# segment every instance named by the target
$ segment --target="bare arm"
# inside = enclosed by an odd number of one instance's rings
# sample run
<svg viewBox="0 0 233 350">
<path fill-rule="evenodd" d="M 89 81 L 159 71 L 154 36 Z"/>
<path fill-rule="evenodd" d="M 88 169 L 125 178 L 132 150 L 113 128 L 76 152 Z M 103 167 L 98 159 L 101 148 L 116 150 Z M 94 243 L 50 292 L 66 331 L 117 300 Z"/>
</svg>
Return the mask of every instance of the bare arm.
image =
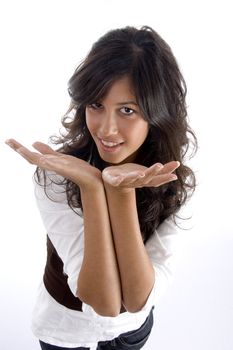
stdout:
<svg viewBox="0 0 233 350">
<path fill-rule="evenodd" d="M 81 300 L 92 306 L 98 314 L 105 316 L 118 316 L 121 306 L 121 289 L 119 273 L 117 264 L 112 235 L 104 187 L 101 183 L 99 186 L 92 190 L 81 188 L 81 192 L 84 218 L 84 257 L 78 280 L 78 284 L 77 293 Z"/>
<path fill-rule="evenodd" d="M 154 269 L 145 248 L 142 238 L 139 224 L 136 204 L 135 187 L 158 186 L 164 183 L 174 180 L 172 173 L 179 165 L 177 162 L 172 162 L 162 167 L 158 164 L 149 168 L 142 167 L 135 164 L 124 164 L 123 166 L 106 168 L 103 173 L 103 179 L 104 177 L 111 223 L 121 280 L 123 303 L 126 309 L 131 312 L 137 312 L 144 306 L 155 282 L 155 274 Z"/>
<path fill-rule="evenodd" d="M 144 305 L 154 285 L 154 270 L 147 253 L 141 236 L 136 205 L 135 190 L 133 189 L 129 192 L 120 192 L 110 187 L 106 186 L 106 190 L 114 241 L 121 278 L 123 303 L 126 309 L 130 312 L 135 312 L 140 310 Z"/>
<path fill-rule="evenodd" d="M 35 143 L 34 147 L 41 153 L 30 151 L 14 140 L 10 140 L 8 144 L 29 162 L 47 170 L 52 170 L 78 184 L 81 190 L 84 213 L 84 236 L 85 248 L 84 257 L 77 285 L 77 292 L 80 299 L 89 304 L 100 314 L 107 316 L 116 316 L 119 312 L 122 298 L 126 309 L 131 312 L 138 311 L 145 303 L 154 282 L 154 274 L 153 269 L 144 247 L 142 240 L 138 222 L 134 187 L 139 187 L 159 185 L 175 179 L 168 177 L 166 171 L 157 177 L 154 184 L 153 166 L 152 171 L 143 167 L 140 172 L 146 173 L 145 179 L 139 180 L 128 171 L 130 166 L 139 167 L 135 164 L 125 164 L 126 170 L 117 182 L 118 186 L 128 189 L 117 191 L 105 180 L 107 201 L 100 171 L 83 161 L 74 157 L 57 153 L 48 146 L 41 143 Z M 165 167 L 168 173 L 174 170 L 177 166 L 172 165 Z M 119 167 L 115 166 L 114 170 L 119 171 Z M 111 227 L 113 232 L 114 240 L 112 236 Z"/>
<path fill-rule="evenodd" d="M 101 174 L 99 170 L 91 166 L 87 162 L 71 156 L 61 154 L 52 150 L 49 146 L 38 142 L 33 145 L 38 152 L 32 152 L 14 140 L 9 140 L 7 144 L 16 151 L 30 163 L 37 165 L 43 169 L 52 171 L 78 184 L 80 186 L 84 215 L 84 257 L 77 283 L 77 294 L 82 301 L 92 306 L 97 313 L 104 316 L 115 316 L 119 314 L 121 306 L 121 289 L 120 280 L 116 257 L 111 230 L 106 197 Z"/>
</svg>

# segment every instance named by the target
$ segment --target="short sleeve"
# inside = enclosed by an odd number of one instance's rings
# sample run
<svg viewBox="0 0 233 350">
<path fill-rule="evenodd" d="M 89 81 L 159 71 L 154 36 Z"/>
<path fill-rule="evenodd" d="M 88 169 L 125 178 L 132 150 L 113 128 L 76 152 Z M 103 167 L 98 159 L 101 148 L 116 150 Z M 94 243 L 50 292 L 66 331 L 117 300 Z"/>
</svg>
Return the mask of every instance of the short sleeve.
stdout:
<svg viewBox="0 0 233 350">
<path fill-rule="evenodd" d="M 59 256 L 62 260 L 64 265 L 64 272 L 68 277 L 68 284 L 73 294 L 76 296 L 77 282 L 83 259 L 84 249 L 84 236 L 83 219 L 81 210 L 74 212 L 68 205 L 63 178 L 55 174 L 49 173 L 46 177 L 46 189 L 44 189 L 44 183 L 39 184 L 34 180 L 36 202 L 46 231 Z"/>
</svg>

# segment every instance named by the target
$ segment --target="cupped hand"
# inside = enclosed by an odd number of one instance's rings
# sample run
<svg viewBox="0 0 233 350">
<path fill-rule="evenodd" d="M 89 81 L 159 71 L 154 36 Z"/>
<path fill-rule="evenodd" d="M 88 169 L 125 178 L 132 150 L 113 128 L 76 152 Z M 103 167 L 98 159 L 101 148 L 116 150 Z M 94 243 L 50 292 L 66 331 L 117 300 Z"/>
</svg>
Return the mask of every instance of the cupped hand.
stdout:
<svg viewBox="0 0 233 350">
<path fill-rule="evenodd" d="M 132 163 L 128 163 L 116 166 L 112 166 L 105 168 L 102 173 L 102 177 L 105 183 L 114 187 L 119 190 L 124 189 L 128 189 L 146 187 L 158 187 L 169 182 L 177 179 L 177 176 L 173 173 L 181 164 L 177 161 L 172 161 L 165 164 L 157 163 L 147 168 L 147 167 L 137 164 Z"/>
<path fill-rule="evenodd" d="M 53 171 L 59 175 L 69 179 L 80 186 L 93 185 L 97 182 L 102 184 L 101 172 L 96 168 L 91 165 L 85 161 L 80 159 L 73 156 L 63 154 L 53 150 L 51 147 L 41 142 L 37 142 L 33 143 L 33 146 L 37 152 L 30 151 L 29 149 L 25 147 L 14 139 L 10 139 L 5 142 L 9 146 L 17 152 L 31 164 L 33 164 L 39 167 L 44 170 Z"/>
</svg>

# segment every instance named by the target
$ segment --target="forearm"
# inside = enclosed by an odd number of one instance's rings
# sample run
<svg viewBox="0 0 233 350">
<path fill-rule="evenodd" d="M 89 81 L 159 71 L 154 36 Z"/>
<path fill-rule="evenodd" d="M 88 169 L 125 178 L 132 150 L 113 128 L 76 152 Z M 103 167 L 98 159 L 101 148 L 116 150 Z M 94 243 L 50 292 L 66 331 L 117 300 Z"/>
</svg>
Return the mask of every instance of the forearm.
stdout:
<svg viewBox="0 0 233 350">
<path fill-rule="evenodd" d="M 104 186 L 101 184 L 91 190 L 88 188 L 81 188 L 81 196 L 83 208 L 84 222 L 84 257 L 78 280 L 77 292 L 80 299 L 94 308 L 97 313 L 106 316 L 115 316 L 120 312 L 121 304 L 121 290 L 120 279 L 112 235 Z"/>
<path fill-rule="evenodd" d="M 106 186 L 106 190 L 110 217 L 115 246 L 120 274 L 122 289 L 122 296 L 124 305 L 128 311 L 135 312 L 141 309 L 145 303 L 154 284 L 154 270 L 147 253 L 141 236 L 136 204 L 135 190 L 133 189 L 126 193 L 121 192 L 111 186 Z"/>
</svg>

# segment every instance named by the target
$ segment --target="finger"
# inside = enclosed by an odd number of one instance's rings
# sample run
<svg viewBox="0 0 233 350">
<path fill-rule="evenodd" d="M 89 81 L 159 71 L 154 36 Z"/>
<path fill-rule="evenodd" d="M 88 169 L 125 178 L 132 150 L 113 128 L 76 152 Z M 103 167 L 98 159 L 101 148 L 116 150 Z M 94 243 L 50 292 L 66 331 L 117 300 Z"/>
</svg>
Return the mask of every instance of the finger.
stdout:
<svg viewBox="0 0 233 350">
<path fill-rule="evenodd" d="M 174 174 L 164 174 L 160 175 L 156 175 L 158 176 L 151 178 L 153 179 L 149 182 L 144 180 L 145 179 L 136 178 L 130 182 L 126 182 L 125 179 L 119 179 L 119 182 L 117 182 L 117 179 L 113 180 L 111 183 L 109 182 L 111 184 L 114 186 L 118 186 L 127 188 L 133 188 L 152 187 L 158 187 L 169 182 L 177 180 L 177 176 Z"/>
<path fill-rule="evenodd" d="M 164 165 L 160 163 L 155 163 L 157 164 L 154 164 L 148 168 L 146 169 L 144 173 L 146 177 L 152 175 L 156 174 L 162 170 L 164 166 Z"/>
<path fill-rule="evenodd" d="M 38 166 L 44 169 L 46 168 L 47 170 L 49 163 L 41 154 L 56 155 L 56 157 L 59 153 L 52 150 L 52 148 L 45 144 L 41 142 L 35 142 L 32 146 L 40 152 L 40 153 L 30 151 L 30 150 L 17 141 L 13 139 L 9 139 L 5 141 L 5 143 L 18 153 L 31 164 L 37 165 Z"/>
<path fill-rule="evenodd" d="M 33 147 L 41 153 L 44 154 L 59 154 L 55 151 L 49 146 L 41 142 L 36 141 L 38 142 L 33 143 Z M 6 144 L 16 151 L 20 150 L 18 149 L 23 149 L 25 148 L 22 144 L 17 141 L 13 139 L 9 139 L 5 141 Z"/>
<path fill-rule="evenodd" d="M 121 180 L 118 184 L 119 186 L 124 187 L 128 187 L 132 188 L 132 187 L 136 188 L 140 184 L 141 178 L 142 180 L 145 176 L 145 174 L 137 171 L 138 172 L 134 172 L 127 174 L 122 175 Z"/>
<path fill-rule="evenodd" d="M 44 154 L 54 154 L 59 155 L 59 153 L 55 151 L 49 146 L 48 145 L 41 142 L 39 142 L 37 141 L 32 144 L 33 147 L 41 153 Z"/>
<path fill-rule="evenodd" d="M 151 180 L 151 181 L 146 184 L 145 183 L 145 187 L 158 187 L 170 182 L 173 181 L 177 180 L 177 176 L 174 174 L 161 174 L 163 175 L 158 175 Z"/>
<path fill-rule="evenodd" d="M 134 188 L 141 187 L 140 184 L 140 180 L 142 177 L 141 173 L 140 175 L 136 175 L 133 177 L 132 175 L 125 177 L 127 176 L 123 175 L 116 177 L 114 181 L 113 180 L 114 186 L 117 186 L 127 188 Z M 144 178 L 144 175 L 143 176 Z"/>
<path fill-rule="evenodd" d="M 37 161 L 36 161 L 41 155 L 37 153 L 33 152 L 32 152 L 25 147 L 20 143 L 17 141 L 13 139 L 10 139 L 5 141 L 5 143 L 9 146 L 15 151 L 18 153 L 30 163 L 33 164 L 37 164 Z"/>
<path fill-rule="evenodd" d="M 159 163 L 156 163 L 150 167 L 144 172 L 145 176 L 142 180 L 142 184 L 145 185 L 150 182 L 153 178 L 159 174 L 160 174 L 164 167 L 163 164 Z"/>
<path fill-rule="evenodd" d="M 180 163 L 176 161 L 172 161 L 161 166 L 161 163 L 157 163 L 148 168 L 145 173 L 146 175 L 144 182 L 144 184 L 147 184 L 151 182 L 155 176 L 164 174 L 171 174 L 174 170 L 180 166 Z"/>
<path fill-rule="evenodd" d="M 172 161 L 170 162 L 169 162 L 165 164 L 164 165 L 160 172 L 160 174 L 171 173 L 175 170 L 180 166 L 180 162 L 178 161 Z"/>
<path fill-rule="evenodd" d="M 30 150 L 23 146 L 22 146 L 16 149 L 17 154 L 18 153 L 30 163 L 36 165 L 40 166 L 41 159 L 43 156 L 39 153 L 30 151 Z"/>
<path fill-rule="evenodd" d="M 14 150 L 17 151 L 17 149 L 20 149 L 18 148 L 23 147 L 23 145 L 19 143 L 19 142 L 13 139 L 9 139 L 4 142 Z"/>
</svg>

